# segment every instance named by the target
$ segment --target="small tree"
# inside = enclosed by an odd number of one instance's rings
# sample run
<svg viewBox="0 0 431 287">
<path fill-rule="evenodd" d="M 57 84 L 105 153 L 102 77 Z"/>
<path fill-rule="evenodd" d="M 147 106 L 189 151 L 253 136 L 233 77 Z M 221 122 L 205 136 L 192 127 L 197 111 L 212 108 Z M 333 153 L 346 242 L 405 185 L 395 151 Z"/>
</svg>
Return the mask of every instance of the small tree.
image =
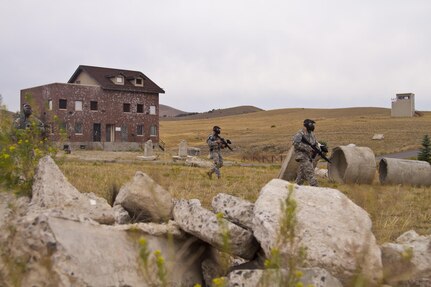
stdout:
<svg viewBox="0 0 431 287">
<path fill-rule="evenodd" d="M 431 163 L 431 144 L 430 139 L 428 135 L 424 135 L 422 142 L 422 146 L 419 151 L 418 156 L 418 160 L 425 161 Z"/>
</svg>

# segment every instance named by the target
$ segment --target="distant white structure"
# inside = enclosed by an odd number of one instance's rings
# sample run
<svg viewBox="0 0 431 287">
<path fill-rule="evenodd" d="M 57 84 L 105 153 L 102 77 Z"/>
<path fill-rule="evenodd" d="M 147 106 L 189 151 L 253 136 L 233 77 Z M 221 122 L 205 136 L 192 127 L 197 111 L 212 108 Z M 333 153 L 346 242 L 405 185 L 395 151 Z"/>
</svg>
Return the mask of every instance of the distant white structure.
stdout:
<svg viewBox="0 0 431 287">
<path fill-rule="evenodd" d="M 392 102 L 391 117 L 413 117 L 415 113 L 414 94 L 412 93 L 402 93 L 400 94 L 396 94 L 396 98 L 391 100 L 393 101 Z"/>
</svg>

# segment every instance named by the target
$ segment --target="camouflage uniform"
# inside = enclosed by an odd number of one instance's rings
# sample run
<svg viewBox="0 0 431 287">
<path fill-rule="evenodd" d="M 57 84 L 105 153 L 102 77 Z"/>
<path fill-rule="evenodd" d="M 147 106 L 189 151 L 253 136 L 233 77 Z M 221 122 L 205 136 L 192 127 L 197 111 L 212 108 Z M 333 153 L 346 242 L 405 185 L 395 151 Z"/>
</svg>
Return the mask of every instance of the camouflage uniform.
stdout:
<svg viewBox="0 0 431 287">
<path fill-rule="evenodd" d="M 14 125 L 14 127 L 17 129 L 24 129 L 31 128 L 32 124 L 29 118 L 27 117 L 23 114 L 22 114 L 15 120 Z"/>
<path fill-rule="evenodd" d="M 33 116 L 32 115 L 31 105 L 25 104 L 23 106 L 23 110 L 20 114 L 18 118 L 14 121 L 14 127 L 17 131 L 16 130 L 16 134 L 13 135 L 13 140 L 18 140 L 19 134 L 23 132 L 23 130 L 34 130 L 32 131 L 36 133 L 33 135 L 39 135 L 41 140 L 46 138 L 46 128 L 43 122 L 37 118 Z"/>
<path fill-rule="evenodd" d="M 293 144 L 295 152 L 295 159 L 299 164 L 297 172 L 296 182 L 298 185 L 302 185 L 305 179 L 312 186 L 318 186 L 314 171 L 313 156 L 314 151 L 309 145 L 302 142 L 303 135 L 313 146 L 318 142 L 313 132 L 308 132 L 305 128 L 298 131 L 293 138 Z"/>
<path fill-rule="evenodd" d="M 37 127 L 42 131 L 44 131 L 45 127 L 42 121 L 32 115 L 31 105 L 25 104 L 23 106 L 23 110 L 20 114 L 18 118 L 14 121 L 14 127 L 17 129 L 28 129 L 32 127 L 33 125 Z"/>
<path fill-rule="evenodd" d="M 223 165 L 223 158 L 221 152 L 222 147 L 222 143 L 218 140 L 218 136 L 214 133 L 208 137 L 207 141 L 210 151 L 210 157 L 213 161 L 213 166 L 209 172 L 208 171 L 208 175 L 211 177 L 213 173 L 217 173 L 216 174 L 219 179 L 221 175 L 220 173 L 220 169 Z"/>
</svg>

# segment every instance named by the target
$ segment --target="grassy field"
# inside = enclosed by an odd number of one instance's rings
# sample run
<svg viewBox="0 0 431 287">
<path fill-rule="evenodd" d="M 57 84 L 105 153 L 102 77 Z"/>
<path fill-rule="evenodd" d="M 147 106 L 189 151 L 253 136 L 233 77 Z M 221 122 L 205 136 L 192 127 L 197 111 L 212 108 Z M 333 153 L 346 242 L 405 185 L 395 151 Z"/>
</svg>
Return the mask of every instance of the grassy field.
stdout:
<svg viewBox="0 0 431 287">
<path fill-rule="evenodd" d="M 370 147 L 376 155 L 419 148 L 424 134 L 431 134 L 431 112 L 424 112 L 422 117 L 404 118 L 390 118 L 390 109 L 378 108 L 347 108 L 343 109 L 285 109 L 265 111 L 233 116 L 211 119 L 172 121 L 160 121 L 160 136 L 171 152 L 177 151 L 179 142 L 184 139 L 192 146 L 206 149 L 205 141 L 214 125 L 222 126 L 222 136 L 231 140 L 236 151 L 227 153 L 228 157 L 241 158 L 244 154 L 257 153 L 280 154 L 287 151 L 291 144 L 291 138 L 302 126 L 303 119 L 308 118 L 316 120 L 316 134 L 318 139 L 327 143 L 331 148 L 352 143 L 357 145 Z M 373 134 L 384 134 L 384 140 L 372 140 Z"/>
<path fill-rule="evenodd" d="M 376 108 L 324 109 L 287 109 L 267 111 L 212 119 L 169 121 L 160 121 L 160 134 L 167 147 L 167 152 L 159 153 L 160 159 L 159 163 L 151 163 L 136 160 L 136 156 L 143 153 L 125 152 L 105 152 L 75 151 L 58 162 L 60 167 L 71 182 L 82 192 L 92 192 L 109 199 L 113 190 L 117 190 L 139 170 L 148 174 L 175 197 L 187 199 L 195 198 L 200 199 L 204 206 L 209 207 L 214 196 L 222 192 L 234 195 L 251 201 L 255 201 L 261 188 L 279 173 L 280 165 L 250 166 L 240 166 L 242 155 L 249 153 L 261 153 L 282 154 L 288 150 L 292 136 L 302 125 L 303 118 L 311 118 L 317 121 L 316 133 L 319 139 L 327 142 L 331 148 L 351 143 L 369 147 L 378 155 L 406 150 L 419 148 L 424 134 L 431 134 L 431 112 L 425 112 L 422 117 L 406 118 L 391 118 L 389 109 Z M 373 222 L 373 229 L 379 243 L 391 241 L 407 230 L 413 229 L 422 234 L 431 234 L 431 188 L 391 185 L 381 186 L 376 175 L 376 179 L 372 185 L 351 185 L 339 184 L 320 179 L 321 186 L 336 188 L 368 212 Z M 221 180 L 209 180 L 205 173 L 206 169 L 186 166 L 172 163 L 171 156 L 177 154 L 179 142 L 184 139 L 192 146 L 202 148 L 202 159 L 207 154 L 206 139 L 214 124 L 222 127 L 222 135 L 234 142 L 234 152 L 225 151 L 225 159 L 235 164 L 223 167 Z M 384 140 L 375 141 L 370 138 L 376 133 L 384 134 Z"/>
</svg>

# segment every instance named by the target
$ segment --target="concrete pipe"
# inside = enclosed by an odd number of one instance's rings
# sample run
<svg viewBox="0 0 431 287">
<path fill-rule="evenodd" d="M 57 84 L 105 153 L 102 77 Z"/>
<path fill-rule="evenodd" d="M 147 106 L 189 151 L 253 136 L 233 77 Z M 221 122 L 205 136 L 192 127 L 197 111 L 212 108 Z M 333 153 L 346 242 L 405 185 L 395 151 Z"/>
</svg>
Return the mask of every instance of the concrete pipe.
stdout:
<svg viewBox="0 0 431 287">
<path fill-rule="evenodd" d="M 278 178 L 281 179 L 288 181 L 293 182 L 296 180 L 297 174 L 297 170 L 299 166 L 299 163 L 295 160 L 296 154 L 294 150 L 294 149 L 293 145 L 289 150 L 283 162 L 279 173 Z M 318 163 L 318 158 L 317 158 L 313 161 L 313 165 L 315 169 Z M 321 177 L 325 177 L 324 175 L 320 175 Z"/>
<path fill-rule="evenodd" d="M 375 156 L 372 150 L 368 147 L 346 146 L 340 146 L 332 149 L 332 154 L 330 159 L 332 163 L 328 165 L 328 175 L 331 180 L 342 183 L 360 183 L 371 184 L 374 179 L 376 168 L 376 163 Z"/>
<path fill-rule="evenodd" d="M 295 148 L 291 147 L 288 152 L 286 157 L 283 162 L 279 173 L 278 178 L 281 179 L 288 181 L 295 181 L 297 175 L 297 171 L 299 164 L 295 160 L 295 154 L 294 149 Z"/>
<path fill-rule="evenodd" d="M 418 186 L 431 186 L 431 166 L 428 162 L 415 160 L 411 160 L 390 158 L 382 158 L 379 163 L 379 178 L 381 184 L 406 184 Z"/>
</svg>

